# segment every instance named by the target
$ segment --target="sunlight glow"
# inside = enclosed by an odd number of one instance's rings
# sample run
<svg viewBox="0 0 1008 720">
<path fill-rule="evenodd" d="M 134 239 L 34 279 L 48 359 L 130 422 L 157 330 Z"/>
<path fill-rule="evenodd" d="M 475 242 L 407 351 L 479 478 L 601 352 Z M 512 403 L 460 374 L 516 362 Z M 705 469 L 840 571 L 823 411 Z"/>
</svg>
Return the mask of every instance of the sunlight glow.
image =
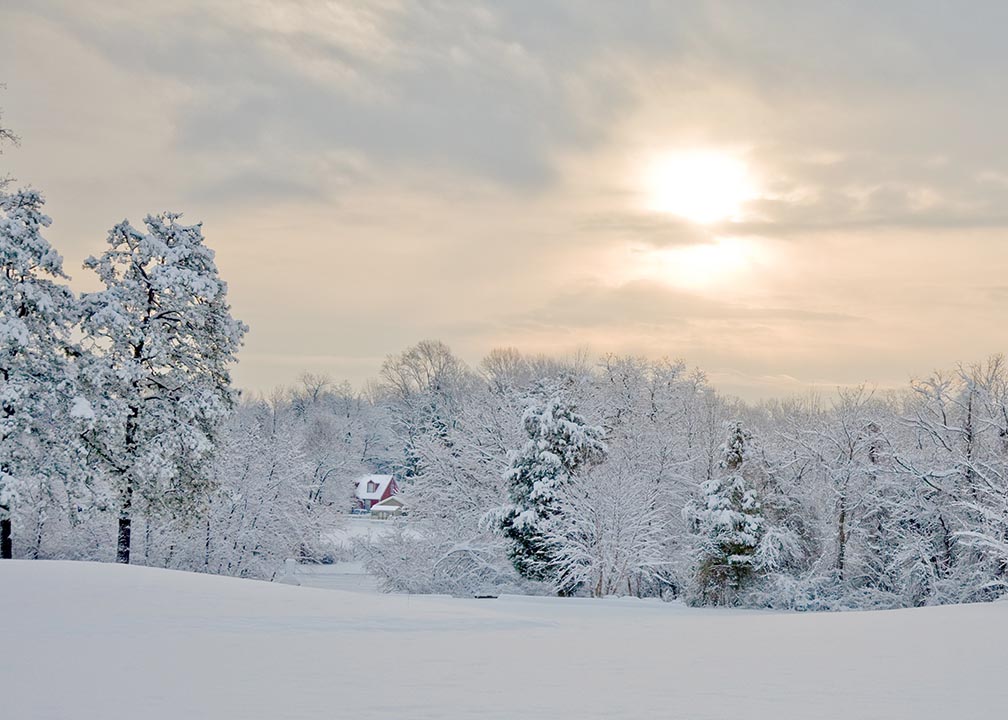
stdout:
<svg viewBox="0 0 1008 720">
<path fill-rule="evenodd" d="M 650 211 L 675 215 L 696 223 L 705 224 L 728 220 L 739 220 L 743 203 L 757 196 L 755 187 L 745 164 L 732 155 L 719 151 L 694 150 L 664 154 L 657 157 L 648 164 L 644 180 L 647 196 L 647 207 Z"/>
<path fill-rule="evenodd" d="M 711 243 L 668 248 L 642 250 L 636 254 L 630 274 L 637 279 L 644 279 L 661 282 L 678 288 L 697 291 L 729 288 L 736 285 L 740 289 L 753 287 L 754 275 L 768 262 L 767 251 L 758 241 L 741 238 L 719 238 Z"/>
</svg>

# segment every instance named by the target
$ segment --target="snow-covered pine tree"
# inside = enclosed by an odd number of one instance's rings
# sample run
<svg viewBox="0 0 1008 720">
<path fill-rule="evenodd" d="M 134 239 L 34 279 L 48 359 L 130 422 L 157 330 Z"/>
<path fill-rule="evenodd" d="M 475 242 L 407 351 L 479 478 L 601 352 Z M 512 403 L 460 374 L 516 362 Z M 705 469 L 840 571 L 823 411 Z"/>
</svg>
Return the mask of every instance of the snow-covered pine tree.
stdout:
<svg viewBox="0 0 1008 720">
<path fill-rule="evenodd" d="M 74 475 L 66 466 L 53 473 L 54 466 L 71 458 L 74 452 L 66 446 L 66 433 L 71 407 L 73 388 L 70 355 L 76 353 L 70 340 L 70 331 L 78 315 L 75 295 L 62 281 L 68 279 L 63 271 L 61 258 L 40 232 L 52 222 L 43 212 L 43 197 L 36 190 L 26 189 L 8 194 L 0 191 L 0 374 L 0 558 L 12 557 L 12 509 L 21 489 L 29 482 L 44 481 L 46 474 Z"/>
<path fill-rule="evenodd" d="M 190 510 L 210 482 L 210 463 L 220 427 L 235 403 L 229 368 L 234 361 L 247 327 L 231 316 L 224 284 L 214 263 L 214 252 L 205 245 L 200 225 L 183 225 L 175 212 L 145 217 L 146 234 L 123 221 L 110 230 L 107 249 L 101 256 L 88 258 L 84 265 L 97 273 L 105 289 L 82 296 L 84 341 L 89 353 L 81 376 L 90 389 L 95 419 L 93 429 L 84 435 L 91 454 L 109 478 L 119 504 L 117 562 L 130 562 L 131 520 L 139 498 L 148 514 L 159 509 L 174 513 Z"/>
<path fill-rule="evenodd" d="M 510 543 L 509 556 L 516 570 L 524 577 L 535 580 L 556 581 L 558 575 L 552 544 L 547 535 L 549 523 L 559 511 L 558 490 L 572 478 L 601 462 L 606 454 L 602 428 L 590 425 L 559 392 L 544 393 L 545 398 L 529 406 L 523 416 L 523 424 L 529 439 L 512 460 L 507 475 L 509 486 L 510 504 L 500 509 L 495 519 L 501 532 Z M 576 588 L 560 587 L 560 594 L 567 594 Z"/>
<path fill-rule="evenodd" d="M 683 511 L 692 522 L 701 542 L 697 566 L 697 581 L 701 601 L 717 604 L 732 604 L 738 601 L 740 590 L 757 565 L 756 554 L 764 528 L 764 521 L 754 484 L 747 476 L 748 447 L 752 436 L 738 422 L 731 424 L 718 468 L 710 479 L 700 485 L 702 496 L 700 504 L 687 506 Z"/>
</svg>

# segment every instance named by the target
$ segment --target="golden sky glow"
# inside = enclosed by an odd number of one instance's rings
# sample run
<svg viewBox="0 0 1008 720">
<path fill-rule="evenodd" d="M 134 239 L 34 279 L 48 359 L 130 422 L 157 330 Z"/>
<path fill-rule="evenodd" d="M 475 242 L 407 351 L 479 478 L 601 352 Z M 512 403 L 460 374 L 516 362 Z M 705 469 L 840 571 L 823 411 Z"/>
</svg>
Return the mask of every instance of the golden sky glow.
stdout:
<svg viewBox="0 0 1008 720">
<path fill-rule="evenodd" d="M 909 376 L 1006 349 L 1008 241 L 1008 100 L 1002 96 L 1008 5 L 975 3 L 970 10 L 900 1 L 872 6 L 707 2 L 646 5 L 610 3 L 467 3 L 459 7 L 397 2 L 181 2 L 131 6 L 99 0 L 0 3 L 0 109 L 23 143 L 0 156 L 0 172 L 44 190 L 54 222 L 47 235 L 63 251 L 76 288 L 94 287 L 80 262 L 98 249 L 114 222 L 170 208 L 202 222 L 228 284 L 236 315 L 252 326 L 235 376 L 245 387 L 266 390 L 311 369 L 361 384 L 376 373 L 384 357 L 425 338 L 441 338 L 471 363 L 499 344 L 534 352 L 624 352 L 685 358 L 730 392 L 757 397 L 863 382 L 902 386 Z"/>
<path fill-rule="evenodd" d="M 753 289 L 759 281 L 757 273 L 773 271 L 767 264 L 770 252 L 756 239 L 730 238 L 717 238 L 707 243 L 660 249 L 639 248 L 629 255 L 627 277 L 666 283 L 676 288 L 705 293 L 735 294 L 738 289 Z"/>
</svg>

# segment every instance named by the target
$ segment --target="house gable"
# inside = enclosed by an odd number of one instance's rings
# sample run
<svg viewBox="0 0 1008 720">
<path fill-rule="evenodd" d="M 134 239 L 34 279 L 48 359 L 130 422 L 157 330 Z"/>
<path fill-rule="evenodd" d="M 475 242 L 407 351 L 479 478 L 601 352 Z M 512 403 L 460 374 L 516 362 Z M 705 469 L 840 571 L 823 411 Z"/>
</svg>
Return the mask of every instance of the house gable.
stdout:
<svg viewBox="0 0 1008 720">
<path fill-rule="evenodd" d="M 367 510 L 375 504 L 392 496 L 399 490 L 392 475 L 363 475 L 355 480 L 356 489 L 355 494 L 359 506 Z"/>
</svg>

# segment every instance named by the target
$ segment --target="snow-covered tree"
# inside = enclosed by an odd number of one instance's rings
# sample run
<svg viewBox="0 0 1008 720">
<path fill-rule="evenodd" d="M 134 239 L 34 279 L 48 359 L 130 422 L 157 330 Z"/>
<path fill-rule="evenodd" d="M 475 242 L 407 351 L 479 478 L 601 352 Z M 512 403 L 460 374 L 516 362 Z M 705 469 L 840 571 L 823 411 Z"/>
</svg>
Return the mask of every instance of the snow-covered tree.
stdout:
<svg viewBox="0 0 1008 720">
<path fill-rule="evenodd" d="M 966 451 L 963 460 L 975 487 L 963 505 L 968 524 L 956 535 L 962 542 L 978 553 L 981 564 L 987 566 L 988 587 L 979 589 L 978 598 L 1002 591 L 1008 586 L 1008 364 L 1002 355 L 991 357 L 985 364 L 959 369 L 967 390 L 968 409 L 972 415 L 964 441 Z"/>
<path fill-rule="evenodd" d="M 822 545 L 828 554 L 825 564 L 843 597 L 858 593 L 874 596 L 879 605 L 889 604 L 880 596 L 894 592 L 893 556 L 899 525 L 892 507 L 904 489 L 892 487 L 890 467 L 884 461 L 889 457 L 885 418 L 887 407 L 862 386 L 839 391 L 831 412 L 821 420 L 803 429 L 799 437 L 807 438 L 806 446 L 814 447 L 813 468 L 818 466 L 820 483 L 826 503 L 824 517 L 834 527 L 823 539 Z"/>
<path fill-rule="evenodd" d="M 697 580 L 699 593 L 703 601 L 718 604 L 733 604 L 737 602 L 744 585 L 753 573 L 757 563 L 756 554 L 765 529 L 764 520 L 754 481 L 748 472 L 749 447 L 752 437 L 739 423 L 734 423 L 730 428 L 719 467 L 713 476 L 700 485 L 700 502 L 688 507 L 684 511 L 693 523 L 700 541 L 697 569 Z"/>
<path fill-rule="evenodd" d="M 557 489 L 557 514 L 544 524 L 544 537 L 551 553 L 556 575 L 555 584 L 557 589 L 584 587 L 595 597 L 614 595 L 641 595 L 641 589 L 660 576 L 666 564 L 665 545 L 668 532 L 663 511 L 657 502 L 658 488 L 629 463 L 622 459 L 602 465 L 587 473 L 575 475 Z"/>
<path fill-rule="evenodd" d="M 71 414 L 81 409 L 74 401 L 74 385 L 70 357 L 77 352 L 69 337 L 77 316 L 76 298 L 66 284 L 61 257 L 41 234 L 51 221 L 43 212 L 43 198 L 39 192 L 28 189 L 7 194 L 0 191 L 0 558 L 12 557 L 12 510 L 19 497 L 34 487 L 47 487 L 58 482 L 74 483 L 79 477 L 74 468 L 75 450 L 70 438 Z M 47 512 L 40 504 L 35 507 L 36 513 Z"/>
<path fill-rule="evenodd" d="M 547 535 L 549 524 L 560 511 L 558 496 L 562 488 L 573 478 L 595 466 L 606 456 L 602 428 L 588 424 L 560 391 L 542 391 L 543 398 L 532 403 L 524 413 L 523 424 L 529 439 L 512 460 L 506 478 L 509 484 L 510 503 L 499 510 L 494 520 L 510 544 L 509 555 L 517 571 L 525 578 L 555 582 L 558 576 L 556 553 Z M 560 586 L 563 595 L 574 590 L 574 586 Z"/>
<path fill-rule="evenodd" d="M 911 489 L 901 500 L 900 510 L 905 514 L 900 542 L 905 604 L 930 604 L 990 599 L 1008 590 L 1008 566 L 1002 545 L 1008 537 L 1008 520 L 1005 515 L 1008 479 L 1008 379 L 1003 358 L 997 355 L 983 365 L 958 368 L 953 374 L 938 373 L 913 383 L 913 395 L 904 411 L 903 421 L 910 435 L 899 442 L 893 456 L 897 468 Z"/>
<path fill-rule="evenodd" d="M 397 463 L 396 474 L 407 483 L 424 472 L 423 453 L 419 447 L 425 443 L 436 442 L 447 447 L 448 439 L 462 401 L 477 385 L 477 379 L 465 364 L 455 356 L 444 343 L 437 341 L 423 341 L 400 354 L 388 356 L 381 369 L 382 381 L 379 388 L 391 415 L 393 430 L 402 448 L 402 459 Z"/>
<path fill-rule="evenodd" d="M 334 526 L 338 513 L 345 507 L 322 503 L 314 499 L 313 470 L 316 464 L 312 454 L 306 451 L 301 421 L 291 410 L 290 405 L 275 398 L 271 401 L 243 403 L 233 418 L 228 422 L 215 465 L 215 486 L 208 495 L 208 509 L 201 519 L 205 526 L 205 565 L 208 571 L 240 576 L 270 578 L 287 558 L 315 559 L 324 554 L 323 533 Z"/>
<path fill-rule="evenodd" d="M 479 521 L 486 513 L 501 506 L 507 498 L 507 485 L 504 478 L 511 450 L 520 444 L 524 433 L 519 426 L 524 406 L 517 387 L 529 381 L 529 376 L 511 377 L 503 388 L 491 362 L 483 364 L 482 376 L 463 374 L 464 382 L 452 391 L 453 407 L 449 422 L 443 423 L 439 432 L 415 433 L 410 445 L 416 471 L 403 479 L 401 494 L 408 504 L 411 532 L 378 537 L 365 548 L 366 563 L 388 589 L 469 594 L 518 590 L 524 583 L 508 560 L 504 540 Z M 524 359 L 515 354 L 511 362 L 524 366 Z M 391 393 L 394 404 L 403 394 Z M 408 552 L 397 546 L 400 541 L 408 545 Z M 392 415 L 398 419 L 399 408 L 394 405 Z M 489 357 L 496 358 L 501 353 L 494 351 Z"/>
<path fill-rule="evenodd" d="M 290 396 L 291 431 L 300 440 L 306 459 L 312 464 L 307 499 L 308 504 L 338 505 L 342 510 L 350 506 L 352 493 L 344 482 L 378 467 L 385 467 L 393 463 L 391 437 L 383 410 L 368 401 L 364 395 L 355 391 L 346 383 L 337 385 L 324 375 L 304 374 Z"/>
<path fill-rule="evenodd" d="M 687 550 L 691 546 L 690 529 L 680 513 L 698 483 L 705 479 L 715 464 L 722 437 L 723 418 L 727 412 L 724 401 L 708 386 L 702 373 L 688 370 L 682 361 L 650 361 L 642 358 L 609 356 L 600 363 L 597 382 L 589 386 L 591 412 L 601 417 L 613 461 L 618 463 L 628 481 L 627 496 L 650 498 L 649 503 L 658 514 L 663 537 L 664 561 L 651 572 L 643 572 L 640 577 L 640 592 L 655 595 L 676 595 L 693 580 Z"/>
<path fill-rule="evenodd" d="M 82 296 L 84 341 L 88 354 L 82 372 L 96 420 L 85 438 L 92 457 L 111 482 L 119 507 L 116 560 L 127 564 L 130 559 L 132 517 L 138 505 L 147 515 L 190 510 L 205 494 L 211 480 L 210 465 L 221 425 L 233 407 L 235 394 L 231 387 L 230 368 L 247 328 L 231 316 L 226 285 L 219 276 L 212 250 L 205 245 L 200 225 L 183 225 L 180 214 L 166 213 L 145 218 L 146 232 L 138 231 L 125 220 L 111 229 L 104 254 L 86 259 L 85 267 L 95 270 L 105 289 Z"/>
</svg>

